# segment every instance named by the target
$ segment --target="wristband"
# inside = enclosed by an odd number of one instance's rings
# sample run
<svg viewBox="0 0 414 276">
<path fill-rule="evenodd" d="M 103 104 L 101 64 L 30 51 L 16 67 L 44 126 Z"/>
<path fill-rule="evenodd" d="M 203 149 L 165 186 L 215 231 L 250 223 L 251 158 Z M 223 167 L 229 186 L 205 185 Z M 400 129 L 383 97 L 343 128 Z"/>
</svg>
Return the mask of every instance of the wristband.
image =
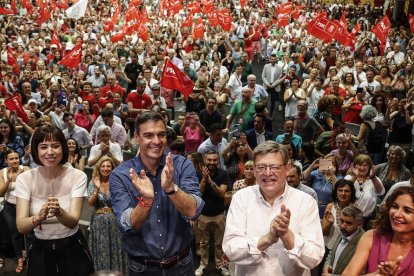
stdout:
<svg viewBox="0 0 414 276">
<path fill-rule="evenodd" d="M 143 206 L 146 207 L 152 207 L 153 203 L 153 201 L 147 202 L 145 202 L 144 197 L 141 196 L 141 197 L 138 196 L 136 197 L 139 203 L 138 204 L 139 207 Z"/>
<path fill-rule="evenodd" d="M 36 229 L 37 226 L 39 229 L 40 230 L 42 230 L 42 226 L 40 221 L 40 223 L 37 223 L 35 220 L 35 216 L 32 216 L 32 223 Z"/>
</svg>

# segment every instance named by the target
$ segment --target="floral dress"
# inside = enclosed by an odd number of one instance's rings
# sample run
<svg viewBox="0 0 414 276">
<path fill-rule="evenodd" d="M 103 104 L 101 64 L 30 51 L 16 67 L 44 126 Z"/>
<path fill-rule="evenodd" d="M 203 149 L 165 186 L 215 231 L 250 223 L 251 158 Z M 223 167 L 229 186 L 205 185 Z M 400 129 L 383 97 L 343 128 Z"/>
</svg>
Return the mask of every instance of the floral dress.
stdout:
<svg viewBox="0 0 414 276">
<path fill-rule="evenodd" d="M 96 271 L 107 270 L 116 270 L 125 273 L 127 272 L 127 256 L 125 252 L 123 252 L 121 248 L 122 234 L 116 224 L 116 220 L 114 214 L 111 212 L 99 214 L 94 212 L 91 219 L 89 238 L 89 247 L 93 258 L 94 266 Z M 95 206 L 95 210 L 102 208 L 112 208 L 110 193 L 99 192 L 97 202 Z M 96 188 L 92 181 L 88 185 L 88 198 L 92 196 Z"/>
</svg>

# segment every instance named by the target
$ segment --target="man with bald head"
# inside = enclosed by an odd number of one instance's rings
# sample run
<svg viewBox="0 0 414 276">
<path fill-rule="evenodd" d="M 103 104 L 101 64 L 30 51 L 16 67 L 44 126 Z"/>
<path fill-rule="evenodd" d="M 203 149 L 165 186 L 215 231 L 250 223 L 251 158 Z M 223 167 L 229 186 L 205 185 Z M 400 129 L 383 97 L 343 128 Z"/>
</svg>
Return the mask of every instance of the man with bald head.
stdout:
<svg viewBox="0 0 414 276">
<path fill-rule="evenodd" d="M 397 42 L 394 44 L 393 51 L 389 52 L 387 55 L 388 64 L 394 64 L 398 66 L 404 61 L 405 56 L 403 52 L 401 52 L 401 44 Z"/>
<path fill-rule="evenodd" d="M 244 87 L 250 88 L 253 92 L 253 99 L 254 99 L 258 102 L 264 102 L 266 103 L 268 98 L 268 94 L 266 90 L 263 86 L 256 83 L 256 76 L 253 74 L 251 74 L 247 76 L 247 86 Z"/>
<path fill-rule="evenodd" d="M 306 100 L 299 100 L 297 104 L 297 109 L 298 113 L 294 121 L 294 129 L 296 134 L 302 137 L 303 142 L 308 143 L 313 143 L 313 139 L 315 136 L 315 134 L 323 132 L 324 130 L 320 124 L 316 120 L 316 119 L 307 115 L 307 109 L 308 105 Z"/>
</svg>

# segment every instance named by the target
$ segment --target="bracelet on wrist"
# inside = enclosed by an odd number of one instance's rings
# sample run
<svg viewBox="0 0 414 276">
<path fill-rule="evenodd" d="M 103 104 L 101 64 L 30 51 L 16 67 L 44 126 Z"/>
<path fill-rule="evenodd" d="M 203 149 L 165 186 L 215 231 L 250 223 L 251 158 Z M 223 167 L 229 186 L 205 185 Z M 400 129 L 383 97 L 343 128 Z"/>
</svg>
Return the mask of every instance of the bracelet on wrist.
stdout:
<svg viewBox="0 0 414 276">
<path fill-rule="evenodd" d="M 136 197 L 138 201 L 138 206 L 140 207 L 144 206 L 142 207 L 152 207 L 153 205 L 153 200 L 149 200 L 145 201 L 143 196 L 139 197 L 139 196 Z"/>
<path fill-rule="evenodd" d="M 42 227 L 41 222 L 36 222 L 35 215 L 33 215 L 32 218 L 32 223 L 36 229 L 37 226 L 39 230 L 42 230 Z"/>
</svg>

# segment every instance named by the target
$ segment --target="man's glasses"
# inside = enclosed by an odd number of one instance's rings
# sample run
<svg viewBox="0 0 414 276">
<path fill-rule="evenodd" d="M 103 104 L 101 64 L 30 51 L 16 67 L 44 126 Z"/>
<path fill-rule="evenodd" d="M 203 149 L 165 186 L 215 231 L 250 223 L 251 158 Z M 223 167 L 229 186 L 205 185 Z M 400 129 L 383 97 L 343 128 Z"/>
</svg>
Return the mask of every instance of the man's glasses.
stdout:
<svg viewBox="0 0 414 276">
<path fill-rule="evenodd" d="M 262 173 L 266 172 L 269 167 L 269 169 L 270 171 L 274 173 L 280 172 L 284 167 L 286 165 L 268 165 L 258 164 L 260 165 L 255 165 L 255 168 L 257 172 Z"/>
</svg>

